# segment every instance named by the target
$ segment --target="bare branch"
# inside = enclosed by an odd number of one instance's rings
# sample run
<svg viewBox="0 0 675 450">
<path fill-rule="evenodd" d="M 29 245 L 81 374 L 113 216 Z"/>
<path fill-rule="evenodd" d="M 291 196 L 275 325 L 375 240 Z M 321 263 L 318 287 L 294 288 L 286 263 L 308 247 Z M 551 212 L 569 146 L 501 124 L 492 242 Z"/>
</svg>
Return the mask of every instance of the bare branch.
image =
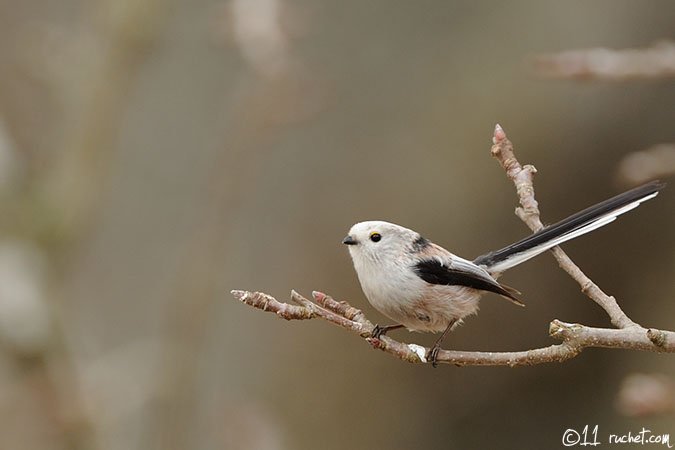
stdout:
<svg viewBox="0 0 675 450">
<path fill-rule="evenodd" d="M 618 348 L 642 350 L 658 352 L 675 352 L 675 333 L 661 330 L 647 330 L 637 327 L 618 329 L 595 328 L 554 320 L 549 326 L 549 335 L 563 343 L 530 350 L 513 352 L 480 352 L 440 350 L 437 362 L 457 365 L 508 366 L 514 367 L 564 361 L 578 355 L 584 348 L 591 347 Z M 429 349 L 415 344 L 408 344 L 397 341 L 387 336 L 376 338 L 371 337 L 374 325 L 366 319 L 361 311 L 345 302 L 339 302 L 320 292 L 313 292 L 314 303 L 293 290 L 290 297 L 298 306 L 281 302 L 264 293 L 235 290 L 231 292 L 235 298 L 255 308 L 274 313 L 287 320 L 304 320 L 318 317 L 340 326 L 365 339 L 374 347 L 410 363 L 426 363 L 426 355 Z M 648 337 L 648 331 L 662 336 L 661 346 L 656 344 Z"/>
<path fill-rule="evenodd" d="M 539 213 L 537 201 L 535 199 L 533 181 L 536 170 L 532 165 L 521 166 L 514 154 L 513 146 L 501 126 L 497 124 L 495 128 L 491 153 L 500 163 L 515 186 L 519 197 L 520 207 L 516 209 L 516 213 L 528 226 L 533 231 L 537 231 L 543 228 Z M 598 304 L 606 311 L 614 325 L 619 328 L 638 325 L 625 315 L 613 297 L 606 294 L 576 266 L 570 258 L 558 246 L 551 250 L 559 265 L 565 271 L 580 285 L 582 292 Z"/>
<path fill-rule="evenodd" d="M 617 408 L 622 414 L 632 417 L 641 417 L 659 415 L 671 414 L 675 413 L 675 380 L 666 375 L 660 374 L 642 374 L 638 373 L 627 376 L 622 383 L 622 386 L 618 394 L 616 404 Z"/>
<path fill-rule="evenodd" d="M 668 144 L 660 144 L 644 150 L 631 153 L 624 157 L 620 163 L 617 172 L 617 179 L 623 184 L 627 184 L 633 186 L 658 178 L 670 176 L 675 174 L 675 143 Z"/>
<path fill-rule="evenodd" d="M 646 79 L 669 78 L 675 77 L 675 43 L 668 41 L 663 41 L 644 49 L 611 50 L 604 48 L 597 48 L 566 51 L 559 53 L 539 56 L 533 60 L 535 67 L 541 75 L 558 78 L 592 80 L 621 81 L 636 79 Z"/>
<path fill-rule="evenodd" d="M 604 309 L 617 329 L 597 328 L 554 320 L 549 324 L 549 335 L 563 342 L 557 345 L 515 352 L 439 351 L 437 362 L 457 365 L 508 366 L 522 366 L 564 361 L 578 355 L 584 348 L 595 347 L 649 351 L 663 353 L 675 353 L 675 332 L 644 328 L 632 321 L 621 309 L 614 298 L 606 294 L 581 271 L 561 249 L 557 247 L 551 250 L 559 265 L 580 285 L 582 292 Z M 239 300 L 255 308 L 274 313 L 287 320 L 304 320 L 318 317 L 348 330 L 369 342 L 372 346 L 410 363 L 425 363 L 429 349 L 419 345 L 402 343 L 387 336 L 372 337 L 375 326 L 368 320 L 360 310 L 343 301 L 338 301 L 320 292 L 312 292 L 313 302 L 293 290 L 290 297 L 296 305 L 281 302 L 264 293 L 235 290 L 231 294 Z M 534 232 L 543 228 L 534 192 L 533 179 L 536 169 L 530 165 L 522 166 L 515 157 L 512 144 L 501 127 L 497 125 L 494 132 L 492 154 L 500 163 L 516 187 L 520 205 L 515 212 Z"/>
</svg>

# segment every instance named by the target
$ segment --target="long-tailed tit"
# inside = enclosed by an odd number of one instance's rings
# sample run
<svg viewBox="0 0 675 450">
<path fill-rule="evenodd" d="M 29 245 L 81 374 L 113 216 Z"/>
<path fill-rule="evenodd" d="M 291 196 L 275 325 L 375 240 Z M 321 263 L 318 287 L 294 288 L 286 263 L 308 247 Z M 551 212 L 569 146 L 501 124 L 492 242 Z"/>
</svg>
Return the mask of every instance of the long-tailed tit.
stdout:
<svg viewBox="0 0 675 450">
<path fill-rule="evenodd" d="M 378 337 L 390 330 L 404 327 L 412 331 L 431 332 L 443 332 L 426 357 L 435 365 L 441 343 L 450 330 L 465 317 L 477 313 L 480 296 L 486 292 L 493 292 L 522 307 L 518 291 L 497 281 L 498 276 L 506 270 L 532 258 L 547 250 L 612 222 L 618 216 L 635 208 L 641 203 L 655 197 L 666 184 L 654 181 L 592 206 L 504 248 L 480 256 L 472 261 L 464 259 L 429 241 L 416 232 L 398 225 L 382 221 L 368 221 L 355 224 L 342 242 L 348 246 L 363 291 L 372 306 L 397 324 L 374 328 L 373 337 Z"/>
</svg>

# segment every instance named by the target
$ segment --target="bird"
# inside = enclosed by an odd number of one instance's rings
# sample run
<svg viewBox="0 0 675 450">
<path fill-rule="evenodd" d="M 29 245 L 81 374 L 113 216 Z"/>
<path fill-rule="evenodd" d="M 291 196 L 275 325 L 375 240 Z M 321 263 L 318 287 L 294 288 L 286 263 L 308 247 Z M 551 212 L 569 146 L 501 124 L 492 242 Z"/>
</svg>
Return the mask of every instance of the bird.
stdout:
<svg viewBox="0 0 675 450">
<path fill-rule="evenodd" d="M 665 183 L 657 180 L 638 187 L 596 204 L 505 247 L 479 256 L 471 261 L 456 255 L 426 238 L 414 230 L 389 222 L 378 220 L 365 221 L 354 224 L 341 242 L 347 246 L 363 292 L 372 307 L 396 323 L 385 326 L 376 325 L 370 336 L 379 338 L 392 330 L 402 328 L 418 332 L 442 333 L 425 355 L 435 368 L 441 346 L 448 333 L 466 317 L 477 313 L 481 296 L 486 293 L 494 293 L 519 306 L 524 306 L 519 290 L 496 281 L 505 271 L 563 243 L 602 227 L 644 202 L 653 198 L 665 187 Z"/>
</svg>

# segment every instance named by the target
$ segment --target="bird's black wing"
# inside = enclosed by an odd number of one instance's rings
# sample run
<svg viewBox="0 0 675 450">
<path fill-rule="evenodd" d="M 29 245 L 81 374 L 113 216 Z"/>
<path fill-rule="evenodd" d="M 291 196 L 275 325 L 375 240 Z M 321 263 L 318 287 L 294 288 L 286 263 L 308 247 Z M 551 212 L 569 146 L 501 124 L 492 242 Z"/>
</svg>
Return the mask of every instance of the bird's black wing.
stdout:
<svg viewBox="0 0 675 450">
<path fill-rule="evenodd" d="M 463 286 L 485 291 L 496 293 L 506 298 L 519 305 L 524 306 L 522 302 L 515 296 L 519 291 L 499 283 L 479 268 L 468 262 L 463 265 L 454 261 L 447 265 L 437 258 L 429 258 L 420 261 L 414 265 L 413 270 L 420 278 L 430 284 L 454 286 Z"/>
</svg>

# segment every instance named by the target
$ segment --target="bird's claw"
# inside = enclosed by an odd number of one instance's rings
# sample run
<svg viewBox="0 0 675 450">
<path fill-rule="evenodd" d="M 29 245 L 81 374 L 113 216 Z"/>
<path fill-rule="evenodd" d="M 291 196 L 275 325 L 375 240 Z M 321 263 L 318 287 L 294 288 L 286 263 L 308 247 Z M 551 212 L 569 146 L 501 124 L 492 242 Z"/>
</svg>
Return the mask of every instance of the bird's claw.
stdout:
<svg viewBox="0 0 675 450">
<path fill-rule="evenodd" d="M 371 333 L 371 338 L 376 339 L 378 339 L 387 332 L 387 327 L 382 327 L 378 325 L 375 325 L 375 326 Z"/>
<path fill-rule="evenodd" d="M 434 345 L 427 353 L 426 358 L 428 362 L 431 362 L 432 366 L 432 367 L 436 368 L 438 364 L 437 358 L 440 350 L 440 346 L 438 345 Z"/>
</svg>

